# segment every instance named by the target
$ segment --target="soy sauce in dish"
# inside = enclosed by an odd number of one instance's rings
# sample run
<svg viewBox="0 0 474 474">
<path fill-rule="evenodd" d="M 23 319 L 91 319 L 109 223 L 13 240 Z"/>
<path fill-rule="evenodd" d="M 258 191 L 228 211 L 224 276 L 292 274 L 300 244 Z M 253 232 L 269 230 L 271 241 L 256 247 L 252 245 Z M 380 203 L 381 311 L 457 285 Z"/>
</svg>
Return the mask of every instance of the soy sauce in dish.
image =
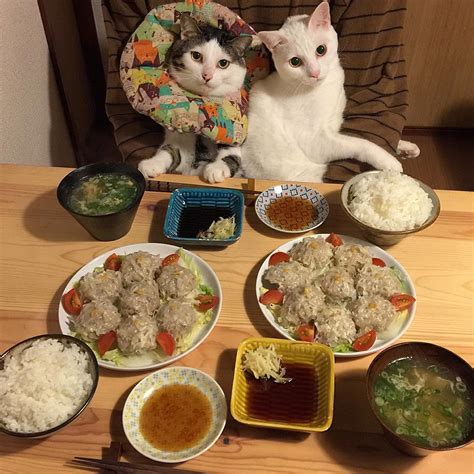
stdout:
<svg viewBox="0 0 474 474">
<path fill-rule="evenodd" d="M 180 216 L 178 227 L 178 233 L 179 237 L 191 238 L 195 238 L 199 232 L 207 230 L 212 223 L 220 218 L 230 218 L 233 214 L 230 208 L 222 207 L 212 207 L 190 206 L 184 208 Z"/>
<path fill-rule="evenodd" d="M 316 219 L 317 214 L 312 203 L 308 200 L 299 197 L 291 196 L 284 196 L 277 199 L 268 206 L 266 210 L 267 215 L 271 223 L 275 226 L 285 230 L 297 230 L 304 229 L 310 225 Z"/>
<path fill-rule="evenodd" d="M 317 409 L 317 386 L 313 367 L 307 364 L 291 363 L 281 363 L 286 370 L 285 377 L 293 379 L 286 383 L 277 383 L 272 380 L 256 379 L 251 374 L 245 374 L 248 386 L 247 401 L 247 411 L 249 416 L 260 420 L 293 423 L 309 423 L 314 419 Z"/>
<path fill-rule="evenodd" d="M 195 446 L 204 438 L 209 431 L 212 419 L 212 409 L 209 400 L 202 391 L 192 385 L 172 384 L 158 389 L 146 400 L 140 413 L 139 422 L 139 430 L 148 442 L 158 449 L 175 452 Z"/>
</svg>

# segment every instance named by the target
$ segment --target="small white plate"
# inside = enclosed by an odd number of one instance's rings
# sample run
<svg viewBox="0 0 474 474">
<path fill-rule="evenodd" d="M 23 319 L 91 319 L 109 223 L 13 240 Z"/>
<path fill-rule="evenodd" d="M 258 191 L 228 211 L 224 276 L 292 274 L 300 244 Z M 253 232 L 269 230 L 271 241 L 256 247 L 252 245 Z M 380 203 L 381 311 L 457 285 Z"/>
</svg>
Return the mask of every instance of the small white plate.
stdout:
<svg viewBox="0 0 474 474">
<path fill-rule="evenodd" d="M 156 461 L 169 463 L 182 462 L 198 456 L 207 450 L 217 441 L 225 426 L 227 415 L 227 406 L 225 396 L 221 388 L 212 377 L 196 369 L 184 367 L 171 367 L 152 373 L 136 385 L 129 395 L 123 408 L 122 421 L 125 433 L 129 441 L 135 449 L 145 456 Z M 211 426 L 207 435 L 194 447 L 174 452 L 161 450 L 153 446 L 144 438 L 139 429 L 139 422 L 140 412 L 145 402 L 153 392 L 162 387 L 174 384 L 191 385 L 199 389 L 208 399 L 212 408 L 212 417 Z"/>
<path fill-rule="evenodd" d="M 193 253 L 183 249 L 187 256 L 191 257 L 201 274 L 206 285 L 213 288 L 215 295 L 219 297 L 219 303 L 214 309 L 212 319 L 206 324 L 202 326 L 188 349 L 180 353 L 169 356 L 160 357 L 152 351 L 152 361 L 143 362 L 142 358 L 131 356 L 128 358 L 124 358 L 124 365 L 117 366 L 116 364 L 110 361 L 104 360 L 98 357 L 98 362 L 99 366 L 115 370 L 125 371 L 154 369 L 162 367 L 182 358 L 198 347 L 208 336 L 216 324 L 222 307 L 222 291 L 220 283 L 217 276 L 210 266 L 202 259 Z M 144 251 L 153 254 L 159 254 L 162 258 L 177 251 L 180 247 L 166 244 L 150 243 L 140 243 L 113 249 L 97 257 L 81 268 L 68 282 L 63 292 L 63 295 L 73 288 L 80 278 L 88 273 L 92 272 L 95 268 L 103 265 L 108 256 L 115 252 L 118 256 L 125 255 L 139 251 Z M 74 336 L 71 330 L 69 321 L 72 317 L 63 309 L 62 296 L 58 311 L 59 315 L 59 322 L 62 333 Z"/>
<path fill-rule="evenodd" d="M 358 357 L 367 355 L 381 350 L 388 346 L 402 336 L 413 321 L 416 309 L 416 300 L 408 310 L 399 312 L 398 316 L 384 333 L 388 334 L 388 337 L 382 338 L 377 337 L 376 341 L 372 347 L 366 351 L 354 352 L 334 352 L 335 357 Z M 289 331 L 276 322 L 273 314 L 267 307 L 259 302 L 260 290 L 263 286 L 262 282 L 264 273 L 268 269 L 270 256 L 279 251 L 288 253 L 293 246 L 307 237 L 301 237 L 290 241 L 282 245 L 270 253 L 261 266 L 257 275 L 256 284 L 256 294 L 258 303 L 263 314 L 270 324 L 282 335 L 286 338 L 292 340 L 296 340 Z M 382 258 L 388 267 L 395 267 L 401 276 L 407 288 L 407 293 L 416 298 L 416 294 L 414 285 L 407 272 L 401 264 L 388 253 L 376 246 L 365 241 L 352 237 L 344 235 L 339 235 L 344 243 L 357 244 L 366 247 L 372 257 Z M 316 234 L 310 238 L 321 237 L 325 239 L 330 234 Z"/>
<path fill-rule="evenodd" d="M 259 195 L 255 203 L 255 208 L 257 215 L 262 222 L 268 226 L 278 231 L 289 233 L 300 233 L 309 231 L 321 225 L 326 219 L 329 213 L 329 206 L 325 197 L 313 189 L 299 184 L 284 184 L 268 188 Z M 286 196 L 299 198 L 311 202 L 315 212 L 315 217 L 311 223 L 305 225 L 303 216 L 301 216 L 301 227 L 296 230 L 289 230 L 278 226 L 269 219 L 267 212 L 268 207 L 278 199 Z M 294 218 L 299 216 L 293 214 Z"/>
</svg>

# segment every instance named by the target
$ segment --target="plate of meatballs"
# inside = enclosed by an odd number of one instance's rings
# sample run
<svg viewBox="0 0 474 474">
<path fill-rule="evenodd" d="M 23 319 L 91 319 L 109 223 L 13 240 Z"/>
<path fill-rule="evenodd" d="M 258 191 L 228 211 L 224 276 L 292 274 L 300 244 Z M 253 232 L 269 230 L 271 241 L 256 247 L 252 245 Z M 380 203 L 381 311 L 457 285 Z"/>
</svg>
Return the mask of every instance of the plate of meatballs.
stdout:
<svg viewBox="0 0 474 474">
<path fill-rule="evenodd" d="M 416 308 L 416 295 L 413 283 L 403 266 L 388 253 L 376 246 L 353 237 L 331 233 L 299 238 L 288 242 L 279 247 L 266 258 L 257 275 L 256 293 L 262 312 L 271 325 L 281 334 L 288 339 L 322 343 L 332 348 L 335 356 L 342 357 L 362 356 L 381 350 L 397 339 L 406 331 L 413 320 Z"/>
<path fill-rule="evenodd" d="M 82 339 L 94 350 L 100 366 L 117 370 L 139 370 L 159 368 L 183 357 L 204 341 L 216 324 L 222 306 L 222 289 L 216 274 L 206 262 L 193 253 L 172 245 L 151 243 L 124 246 L 110 251 L 94 259 L 79 270 L 66 285 L 59 306 L 59 323 L 62 332 Z"/>
</svg>

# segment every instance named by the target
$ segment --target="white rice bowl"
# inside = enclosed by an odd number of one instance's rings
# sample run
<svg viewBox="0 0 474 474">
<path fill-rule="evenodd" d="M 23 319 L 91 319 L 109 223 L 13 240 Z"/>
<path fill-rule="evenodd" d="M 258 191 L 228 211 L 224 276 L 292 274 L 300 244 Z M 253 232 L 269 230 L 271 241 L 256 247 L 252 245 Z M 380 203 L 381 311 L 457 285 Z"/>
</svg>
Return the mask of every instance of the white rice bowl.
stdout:
<svg viewBox="0 0 474 474">
<path fill-rule="evenodd" d="M 368 174 L 352 185 L 350 189 L 348 207 L 351 213 L 359 220 L 367 225 L 381 230 L 394 231 L 401 231 L 414 229 L 421 226 L 429 217 L 434 204 L 428 195 L 413 178 L 395 171 L 383 171 L 379 173 Z"/>
<path fill-rule="evenodd" d="M 40 338 L 29 344 L 25 343 L 25 347 L 16 346 L 4 357 L 3 368 L 0 372 L 0 427 L 14 433 L 39 433 L 55 428 L 69 419 L 80 410 L 94 389 L 94 378 L 90 371 L 90 362 L 87 354 L 76 343 L 66 344 L 55 338 Z"/>
</svg>

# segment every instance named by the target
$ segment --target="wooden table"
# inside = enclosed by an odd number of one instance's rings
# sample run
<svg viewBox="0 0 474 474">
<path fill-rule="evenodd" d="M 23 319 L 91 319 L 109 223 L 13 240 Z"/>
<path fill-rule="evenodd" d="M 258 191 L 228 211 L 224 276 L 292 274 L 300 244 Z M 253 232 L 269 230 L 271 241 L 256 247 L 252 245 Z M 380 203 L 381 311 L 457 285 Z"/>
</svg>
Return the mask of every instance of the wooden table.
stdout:
<svg viewBox="0 0 474 474">
<path fill-rule="evenodd" d="M 59 332 L 58 305 L 63 288 L 74 272 L 94 257 L 116 247 L 134 243 L 165 242 L 162 230 L 169 193 L 146 192 L 130 233 L 118 241 L 100 242 L 92 239 L 56 202 L 56 186 L 69 169 L 0 165 L 0 172 L 0 353 L 23 339 L 39 334 Z M 474 445 L 453 452 L 436 454 L 423 458 L 411 458 L 398 452 L 388 444 L 369 409 L 365 389 L 365 372 L 373 356 L 338 361 L 336 365 L 335 421 L 328 432 L 310 435 L 247 427 L 233 420 L 230 414 L 223 435 L 208 452 L 178 467 L 206 472 L 371 472 L 467 473 L 473 470 Z M 418 303 L 415 320 L 401 341 L 420 340 L 439 344 L 455 352 L 472 364 L 474 360 L 473 341 L 473 194 L 465 192 L 439 191 L 442 209 L 440 217 L 434 225 L 388 250 L 408 271 L 417 287 Z M 202 248 L 190 249 L 205 259 L 217 273 L 223 288 L 224 304 L 217 326 L 199 348 L 175 364 L 198 368 L 214 377 L 222 387 L 229 402 L 236 349 L 240 341 L 249 336 L 279 336 L 262 315 L 257 305 L 254 290 L 257 270 L 268 253 L 294 236 L 275 232 L 260 223 L 252 207 L 246 207 L 243 237 L 238 243 L 222 250 Z M 112 440 L 123 442 L 125 461 L 154 463 L 136 452 L 127 442 L 121 423 L 121 409 L 130 390 L 147 372 L 125 373 L 101 369 L 98 389 L 88 409 L 64 431 L 43 440 L 21 440 L 0 434 L 0 473 L 44 473 L 77 471 L 65 463 L 75 456 L 99 457 Z M 318 230 L 362 237 L 345 216 L 338 203 L 338 185 L 317 184 L 313 187 L 325 194 L 330 204 L 330 216 Z M 161 179 L 198 183 L 194 177 L 166 176 Z M 226 186 L 240 188 L 244 180 L 227 180 Z M 263 189 L 271 183 L 257 181 L 257 189 Z"/>
</svg>

